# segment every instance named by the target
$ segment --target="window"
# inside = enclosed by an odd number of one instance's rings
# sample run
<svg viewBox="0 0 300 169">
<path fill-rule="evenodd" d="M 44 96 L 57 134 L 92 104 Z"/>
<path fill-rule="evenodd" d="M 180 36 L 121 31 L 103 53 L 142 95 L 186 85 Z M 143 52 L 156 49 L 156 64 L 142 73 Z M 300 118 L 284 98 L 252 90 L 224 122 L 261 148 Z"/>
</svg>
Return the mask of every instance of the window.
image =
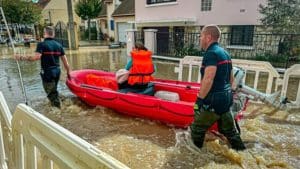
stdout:
<svg viewBox="0 0 300 169">
<path fill-rule="evenodd" d="M 110 27 L 113 32 L 114 30 L 114 20 L 110 20 Z"/>
<path fill-rule="evenodd" d="M 212 5 L 212 0 L 201 0 L 201 11 L 211 11 Z"/>
<path fill-rule="evenodd" d="M 147 0 L 147 5 L 155 4 L 162 3 L 175 2 L 177 1 L 175 0 Z"/>
<path fill-rule="evenodd" d="M 232 26 L 231 30 L 230 45 L 250 46 L 254 45 L 253 44 L 254 26 L 252 25 L 246 25 L 244 26 Z"/>
</svg>

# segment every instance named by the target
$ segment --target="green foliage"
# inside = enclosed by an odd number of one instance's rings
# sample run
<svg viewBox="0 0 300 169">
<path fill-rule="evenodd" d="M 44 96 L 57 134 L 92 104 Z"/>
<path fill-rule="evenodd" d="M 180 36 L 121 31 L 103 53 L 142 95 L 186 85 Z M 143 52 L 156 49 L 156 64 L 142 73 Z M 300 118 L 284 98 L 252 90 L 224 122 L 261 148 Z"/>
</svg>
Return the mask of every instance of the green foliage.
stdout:
<svg viewBox="0 0 300 169">
<path fill-rule="evenodd" d="M 3 4 L 2 5 L 6 18 L 9 23 L 28 24 L 34 24 L 39 22 L 41 17 L 41 8 L 39 7 L 35 4 L 31 2 L 28 2 L 20 0 L 3 0 Z"/>
<path fill-rule="evenodd" d="M 75 5 L 75 11 L 78 16 L 82 19 L 85 20 L 97 18 L 100 13 L 102 9 L 102 5 L 101 0 L 79 0 Z"/>
<path fill-rule="evenodd" d="M 102 1 L 100 0 L 79 0 L 75 5 L 75 12 L 80 18 L 84 20 L 88 20 L 89 39 L 90 41 L 91 39 L 91 33 L 90 24 L 90 20 L 98 17 L 102 9 Z"/>
<path fill-rule="evenodd" d="M 255 59 L 253 60 L 261 61 L 276 62 L 281 63 L 285 63 L 288 57 L 287 55 L 279 54 L 275 55 L 277 54 L 265 53 L 264 54 L 260 54 L 256 55 Z"/>
<path fill-rule="evenodd" d="M 197 49 L 196 49 L 194 44 L 191 44 L 185 47 L 179 47 L 175 48 L 175 56 L 178 57 L 183 57 L 188 55 L 193 56 L 201 56 L 203 55 L 203 51 L 201 51 Z"/>
<path fill-rule="evenodd" d="M 251 58 L 254 60 L 261 61 L 265 61 L 269 62 L 275 67 L 288 67 L 294 64 L 296 64 L 300 62 L 300 56 L 281 54 L 263 53 L 265 54 L 257 54 L 255 58 Z"/>
<path fill-rule="evenodd" d="M 89 40 L 97 40 L 97 32 L 96 27 L 91 27 L 90 30 L 91 38 L 90 36 L 91 39 Z M 88 39 L 89 37 L 89 30 L 85 30 L 84 33 L 84 38 L 82 39 Z"/>
<path fill-rule="evenodd" d="M 268 0 L 266 5 L 260 5 L 259 9 L 260 13 L 264 16 L 261 20 L 263 24 L 269 28 L 272 28 L 273 31 L 277 33 L 299 33 L 300 31 L 300 1 L 298 0 Z"/>
</svg>

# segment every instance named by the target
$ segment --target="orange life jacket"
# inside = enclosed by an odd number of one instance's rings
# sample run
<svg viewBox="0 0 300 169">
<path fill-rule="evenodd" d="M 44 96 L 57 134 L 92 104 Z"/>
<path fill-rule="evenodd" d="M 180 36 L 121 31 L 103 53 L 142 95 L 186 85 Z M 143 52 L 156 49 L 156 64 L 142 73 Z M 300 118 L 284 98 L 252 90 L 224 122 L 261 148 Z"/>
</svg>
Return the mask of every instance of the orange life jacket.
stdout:
<svg viewBox="0 0 300 169">
<path fill-rule="evenodd" d="M 108 77 L 96 75 L 94 74 L 87 74 L 86 77 L 86 84 L 98 87 L 102 87 L 109 88 L 113 90 L 117 90 L 118 88 L 118 86 L 116 80 L 114 78 L 112 79 Z"/>
<path fill-rule="evenodd" d="M 152 52 L 143 50 L 139 50 L 137 51 L 133 51 L 131 52 L 132 60 L 132 66 L 129 71 L 128 84 L 132 85 L 137 84 L 146 84 L 150 82 L 154 78 L 150 75 L 154 72 L 154 68 L 151 57 L 152 56 Z"/>
</svg>

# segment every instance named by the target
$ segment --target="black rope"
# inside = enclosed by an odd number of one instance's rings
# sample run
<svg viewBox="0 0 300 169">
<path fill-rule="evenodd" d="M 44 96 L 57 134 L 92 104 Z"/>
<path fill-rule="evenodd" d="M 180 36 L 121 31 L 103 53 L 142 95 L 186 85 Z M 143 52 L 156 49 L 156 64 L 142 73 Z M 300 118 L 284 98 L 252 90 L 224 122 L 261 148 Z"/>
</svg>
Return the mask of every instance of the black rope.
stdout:
<svg viewBox="0 0 300 169">
<path fill-rule="evenodd" d="M 159 108 L 168 112 L 172 114 L 174 114 L 178 116 L 190 117 L 194 117 L 194 114 L 186 114 L 178 113 L 174 111 L 173 111 L 161 106 L 160 104 L 159 107 Z"/>
<path fill-rule="evenodd" d="M 119 99 L 131 104 L 136 105 L 134 106 L 138 106 L 150 108 L 156 107 L 156 105 L 151 106 L 147 105 L 143 105 L 139 104 L 136 102 L 132 102 L 128 100 L 121 97 L 119 97 Z"/>
</svg>

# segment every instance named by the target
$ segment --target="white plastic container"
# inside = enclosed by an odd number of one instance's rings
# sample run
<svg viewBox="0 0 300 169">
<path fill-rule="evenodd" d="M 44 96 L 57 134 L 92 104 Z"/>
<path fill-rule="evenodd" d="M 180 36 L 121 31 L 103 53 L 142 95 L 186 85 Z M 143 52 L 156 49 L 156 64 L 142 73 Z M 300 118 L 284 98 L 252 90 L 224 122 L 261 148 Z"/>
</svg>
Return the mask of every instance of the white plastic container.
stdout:
<svg viewBox="0 0 300 169">
<path fill-rule="evenodd" d="M 178 93 L 166 91 L 160 90 L 162 91 L 157 91 L 154 96 L 162 99 L 165 100 L 176 102 L 180 100 L 179 95 Z"/>
</svg>

